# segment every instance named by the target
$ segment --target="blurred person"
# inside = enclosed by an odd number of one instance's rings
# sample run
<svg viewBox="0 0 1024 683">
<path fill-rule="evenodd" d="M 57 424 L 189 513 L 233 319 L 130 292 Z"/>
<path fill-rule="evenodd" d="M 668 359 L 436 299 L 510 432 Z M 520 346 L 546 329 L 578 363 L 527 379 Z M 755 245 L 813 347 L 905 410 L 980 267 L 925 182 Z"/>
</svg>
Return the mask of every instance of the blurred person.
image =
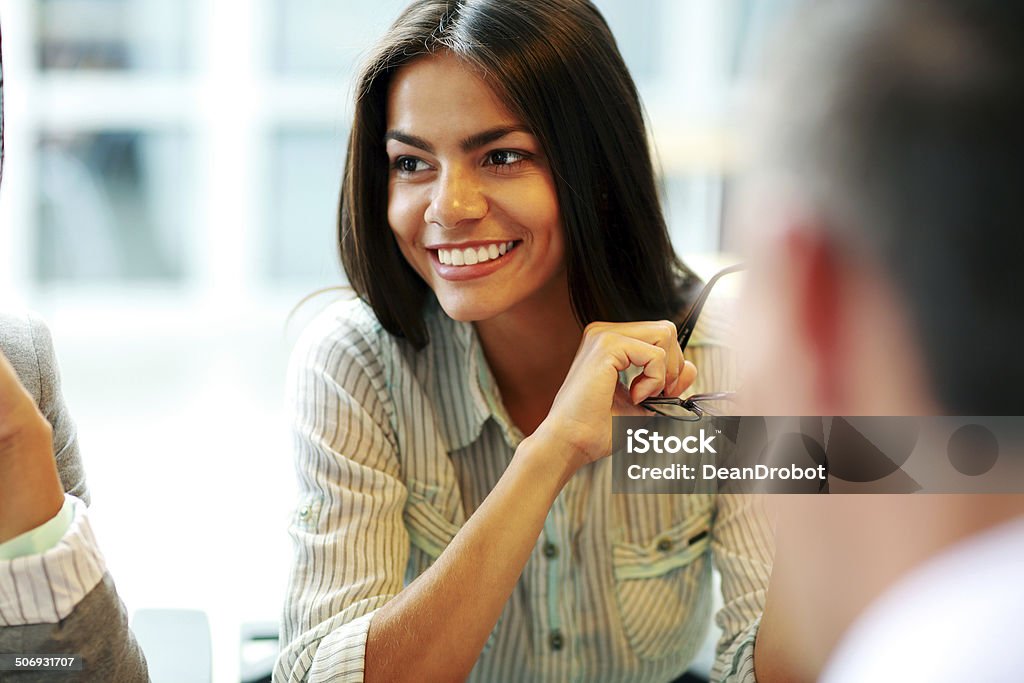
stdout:
<svg viewBox="0 0 1024 683">
<path fill-rule="evenodd" d="M 46 326 L 35 316 L 0 310 L 0 654 L 25 655 L 75 655 L 83 658 L 84 668 L 78 671 L 1 671 L 1 681 L 91 681 L 132 682 L 149 680 L 145 659 L 128 626 L 128 618 L 90 527 L 86 508 L 89 498 L 74 426 L 63 400 L 52 342 Z M 0 50 L 0 168 L 2 172 L 2 55 Z"/>
<path fill-rule="evenodd" d="M 798 15 L 799 37 L 791 33 L 757 110 L 752 168 L 742 189 L 738 215 L 752 256 L 745 310 L 748 414 L 815 415 L 1024 415 L 1024 360 L 1019 349 L 1024 330 L 1022 261 L 1024 246 L 1024 4 L 1002 0 L 839 0 L 811 3 Z M 1021 681 L 1024 669 L 1024 498 L 1010 495 L 807 496 L 782 502 L 774 571 L 755 659 L 759 681 Z"/>
<path fill-rule="evenodd" d="M 714 680 L 752 680 L 753 650 L 772 554 L 769 525 L 756 501 L 748 497 L 610 495 L 612 415 L 644 413 L 635 405 L 645 398 L 728 384 L 733 371 L 727 350 L 710 338 L 690 345 L 685 362 L 672 321 L 681 319 L 699 282 L 672 249 L 659 202 L 638 93 L 602 15 L 586 0 L 420 0 L 409 5 L 374 49 L 360 75 L 340 203 L 339 236 L 342 259 L 358 299 L 329 308 L 305 333 L 292 358 L 290 392 L 301 499 L 290 529 L 296 549 L 282 626 L 282 648 L 273 680 L 669 681 L 682 675 L 704 639 L 710 615 L 712 557 L 722 573 L 721 639 Z M 644 368 L 627 387 L 619 379 L 631 365 Z"/>
</svg>

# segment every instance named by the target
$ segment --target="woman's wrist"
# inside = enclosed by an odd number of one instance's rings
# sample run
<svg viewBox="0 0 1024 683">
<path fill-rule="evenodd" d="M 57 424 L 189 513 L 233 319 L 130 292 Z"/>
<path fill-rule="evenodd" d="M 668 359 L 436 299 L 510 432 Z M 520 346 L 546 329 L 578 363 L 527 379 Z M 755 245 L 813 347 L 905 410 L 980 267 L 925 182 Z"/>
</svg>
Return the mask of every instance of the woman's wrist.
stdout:
<svg viewBox="0 0 1024 683">
<path fill-rule="evenodd" d="M 557 483 L 559 491 L 565 484 L 586 461 L 585 455 L 573 447 L 570 442 L 557 436 L 552 429 L 548 428 L 542 423 L 534 433 L 524 439 L 516 450 L 514 459 L 521 461 L 528 467 L 535 471 L 535 476 L 543 477 Z"/>
</svg>

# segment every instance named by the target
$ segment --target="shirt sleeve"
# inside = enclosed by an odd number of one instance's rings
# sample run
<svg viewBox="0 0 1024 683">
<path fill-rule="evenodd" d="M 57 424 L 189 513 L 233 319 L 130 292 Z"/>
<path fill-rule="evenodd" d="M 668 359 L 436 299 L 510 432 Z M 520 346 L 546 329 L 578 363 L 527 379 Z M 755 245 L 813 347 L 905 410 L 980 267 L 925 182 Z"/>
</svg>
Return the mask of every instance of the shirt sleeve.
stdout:
<svg viewBox="0 0 1024 683">
<path fill-rule="evenodd" d="M 410 542 L 402 518 L 407 492 L 401 481 L 395 440 L 386 398 L 385 373 L 377 358 L 379 352 L 360 333 L 340 331 L 310 342 L 300 342 L 292 358 L 289 374 L 289 395 L 300 500 L 290 526 L 295 554 L 282 618 L 282 649 L 275 668 L 273 681 L 362 681 L 368 629 L 375 612 L 402 589 Z"/>
<path fill-rule="evenodd" d="M 35 528 L 5 542 L 0 544 L 0 561 L 15 559 L 19 557 L 41 553 L 53 548 L 60 541 L 67 531 L 74 517 L 74 507 L 65 495 L 62 507 L 54 517 Z"/>
<path fill-rule="evenodd" d="M 70 523 L 65 532 L 56 544 L 43 551 L 0 560 L 0 626 L 15 626 L 57 623 L 67 617 L 72 611 L 101 580 L 106 572 L 104 560 L 99 550 L 88 519 L 84 503 L 72 496 L 66 494 L 63 509 L 70 507 Z"/>
<path fill-rule="evenodd" d="M 91 503 L 77 438 L 77 431 L 62 394 L 60 374 L 52 338 L 48 329 L 41 319 L 30 314 L 28 318 L 39 386 L 38 407 L 52 427 L 54 456 L 60 478 L 65 492 L 83 500 L 87 505 Z"/>
<path fill-rule="evenodd" d="M 753 656 L 755 642 L 763 609 L 774 553 L 774 537 L 771 523 L 765 508 L 763 495 L 743 494 L 720 494 L 717 500 L 716 516 L 712 536 L 712 553 L 722 578 L 723 606 L 715 620 L 723 632 L 717 648 L 717 655 L 710 680 L 717 682 L 738 683 L 751 683 L 755 681 Z"/>
</svg>

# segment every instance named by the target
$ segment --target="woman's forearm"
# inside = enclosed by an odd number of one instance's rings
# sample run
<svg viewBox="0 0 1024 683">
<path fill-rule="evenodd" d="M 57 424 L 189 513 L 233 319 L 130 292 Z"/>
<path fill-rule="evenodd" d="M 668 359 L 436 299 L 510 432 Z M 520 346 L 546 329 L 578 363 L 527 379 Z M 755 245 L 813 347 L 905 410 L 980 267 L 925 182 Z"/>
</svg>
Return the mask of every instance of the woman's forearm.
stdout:
<svg viewBox="0 0 1024 683">
<path fill-rule="evenodd" d="M 432 566 L 377 612 L 369 629 L 365 658 L 366 681 L 463 680 L 470 672 L 520 576 L 538 538 L 551 505 L 575 469 L 570 458 L 558 451 L 551 441 L 538 433 L 524 440 L 498 483 Z"/>
</svg>

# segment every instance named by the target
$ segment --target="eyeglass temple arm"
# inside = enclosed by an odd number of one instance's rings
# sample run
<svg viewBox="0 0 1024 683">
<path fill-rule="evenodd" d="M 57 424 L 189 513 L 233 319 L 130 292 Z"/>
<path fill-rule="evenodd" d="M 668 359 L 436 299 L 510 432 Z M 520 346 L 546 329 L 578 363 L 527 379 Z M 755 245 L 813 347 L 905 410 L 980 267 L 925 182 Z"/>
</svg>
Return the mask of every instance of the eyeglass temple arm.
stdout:
<svg viewBox="0 0 1024 683">
<path fill-rule="evenodd" d="M 677 338 L 681 349 L 685 349 L 696 325 L 696 323 L 713 287 L 722 276 L 745 270 L 745 264 L 736 264 L 718 272 L 707 282 L 688 311 L 679 329 Z"/>
</svg>

